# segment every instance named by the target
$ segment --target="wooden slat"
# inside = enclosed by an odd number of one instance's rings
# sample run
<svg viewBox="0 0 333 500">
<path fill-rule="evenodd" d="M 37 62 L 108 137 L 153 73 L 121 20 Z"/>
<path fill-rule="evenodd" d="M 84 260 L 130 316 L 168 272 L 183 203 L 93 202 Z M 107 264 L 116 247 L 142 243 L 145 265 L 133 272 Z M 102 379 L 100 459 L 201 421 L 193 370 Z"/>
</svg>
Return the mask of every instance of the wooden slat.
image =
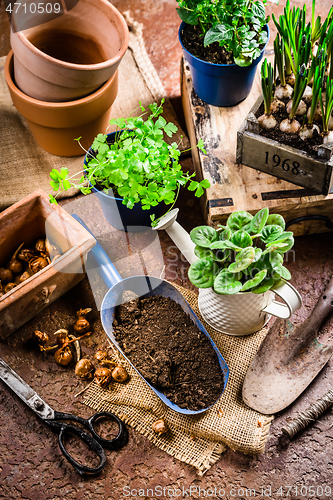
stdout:
<svg viewBox="0 0 333 500">
<path fill-rule="evenodd" d="M 252 90 L 247 99 L 235 107 L 225 108 L 220 108 L 209 105 L 200 100 L 194 92 L 189 69 L 186 62 L 182 61 L 181 68 L 182 100 L 190 142 L 194 146 L 201 137 L 204 142 L 207 156 L 193 147 L 192 154 L 196 172 L 199 179 L 206 178 L 211 182 L 211 186 L 201 200 L 203 212 L 208 224 L 213 225 L 224 222 L 230 213 L 236 210 L 246 210 L 252 213 L 257 211 L 264 207 L 268 207 L 271 213 L 281 213 L 288 221 L 300 216 L 315 215 L 327 216 L 333 219 L 333 195 L 311 195 L 310 191 L 291 183 L 255 169 L 236 163 L 237 132 L 243 124 L 244 119 L 256 103 L 261 92 L 260 80 L 258 71 Z M 295 235 L 329 231 L 321 221 L 307 221 L 292 226 Z"/>
</svg>

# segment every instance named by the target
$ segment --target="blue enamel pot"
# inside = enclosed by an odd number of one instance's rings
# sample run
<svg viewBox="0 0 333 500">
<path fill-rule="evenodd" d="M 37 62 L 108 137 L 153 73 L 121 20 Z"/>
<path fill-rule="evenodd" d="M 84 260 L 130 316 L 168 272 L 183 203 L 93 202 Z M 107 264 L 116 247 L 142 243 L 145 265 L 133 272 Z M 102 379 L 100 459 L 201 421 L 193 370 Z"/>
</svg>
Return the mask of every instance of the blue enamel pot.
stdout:
<svg viewBox="0 0 333 500">
<path fill-rule="evenodd" d="M 178 413 L 189 415 L 194 415 L 207 411 L 209 407 L 199 410 L 192 410 L 180 407 L 169 399 L 157 388 L 151 385 L 141 374 L 126 356 L 117 341 L 113 332 L 113 322 L 115 318 L 115 311 L 117 306 L 123 303 L 123 291 L 130 291 L 140 298 L 159 295 L 165 297 L 169 297 L 179 304 L 187 315 L 188 314 L 194 323 L 208 338 L 217 356 L 218 361 L 223 377 L 223 385 L 220 396 L 222 395 L 226 387 L 229 375 L 229 369 L 224 359 L 206 330 L 196 315 L 183 296 L 175 287 L 165 280 L 150 276 L 145 275 L 141 276 L 136 276 L 122 279 L 117 270 L 100 244 L 96 241 L 96 245 L 89 251 L 86 264 L 86 269 L 97 269 L 102 279 L 109 289 L 104 298 L 101 307 L 101 322 L 106 333 L 112 343 L 138 374 L 160 399 L 166 405 L 171 409 Z M 75 219 L 93 235 L 88 228 L 76 214 L 71 214 Z"/>
<path fill-rule="evenodd" d="M 205 102 L 212 105 L 222 107 L 235 106 L 246 98 L 249 94 L 251 90 L 256 72 L 257 66 L 263 57 L 264 51 L 269 39 L 269 28 L 267 24 L 265 28 L 268 34 L 268 38 L 265 46 L 262 50 L 260 56 L 252 62 L 252 64 L 246 67 L 241 67 L 235 64 L 215 64 L 200 59 L 190 53 L 184 46 L 182 42 L 182 33 L 186 25 L 183 21 L 180 26 L 178 34 L 184 57 L 190 68 L 191 76 L 194 89 L 199 98 Z"/>
<path fill-rule="evenodd" d="M 166 205 L 162 202 L 148 210 L 143 210 L 140 203 L 136 203 L 132 209 L 127 208 L 123 203 L 123 199 L 119 197 L 114 196 L 113 190 L 109 189 L 107 193 L 92 186 L 92 191 L 98 199 L 102 209 L 105 219 L 114 227 L 121 230 L 132 232 L 140 231 L 141 228 L 151 226 L 151 220 L 150 215 L 155 214 L 156 219 L 160 217 L 167 210 Z M 113 144 L 116 132 L 114 132 L 107 134 L 107 140 L 109 144 Z M 85 156 L 84 160 L 84 164 L 87 165 L 87 155 L 91 156 L 93 152 L 92 148 L 89 148 L 88 152 Z"/>
</svg>

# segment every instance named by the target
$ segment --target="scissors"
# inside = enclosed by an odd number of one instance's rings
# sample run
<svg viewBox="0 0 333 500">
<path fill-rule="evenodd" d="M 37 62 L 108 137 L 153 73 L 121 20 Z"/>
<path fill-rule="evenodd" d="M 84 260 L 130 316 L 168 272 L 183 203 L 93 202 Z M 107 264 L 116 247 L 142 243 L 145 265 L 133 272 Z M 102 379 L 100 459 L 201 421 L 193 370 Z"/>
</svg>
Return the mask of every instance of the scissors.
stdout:
<svg viewBox="0 0 333 500">
<path fill-rule="evenodd" d="M 103 469 L 106 463 L 106 456 L 103 448 L 115 451 L 119 449 L 127 442 L 128 432 L 124 423 L 115 415 L 109 412 L 98 412 L 88 419 L 85 419 L 74 415 L 58 412 L 54 410 L 13 370 L 0 358 L 0 377 L 13 391 L 18 396 L 52 429 L 59 433 L 59 445 L 62 452 L 66 458 L 72 465 L 80 475 L 87 474 L 97 474 Z M 79 463 L 67 451 L 64 444 L 64 437 L 69 434 L 74 434 L 86 444 L 100 458 L 100 463 L 95 467 L 89 467 Z M 94 427 L 96 421 L 102 418 L 106 418 L 117 423 L 119 428 L 118 435 L 113 439 L 104 439 L 97 433 Z M 77 422 L 81 424 L 91 432 L 91 435 L 77 426 L 58 421 L 65 420 Z"/>
</svg>

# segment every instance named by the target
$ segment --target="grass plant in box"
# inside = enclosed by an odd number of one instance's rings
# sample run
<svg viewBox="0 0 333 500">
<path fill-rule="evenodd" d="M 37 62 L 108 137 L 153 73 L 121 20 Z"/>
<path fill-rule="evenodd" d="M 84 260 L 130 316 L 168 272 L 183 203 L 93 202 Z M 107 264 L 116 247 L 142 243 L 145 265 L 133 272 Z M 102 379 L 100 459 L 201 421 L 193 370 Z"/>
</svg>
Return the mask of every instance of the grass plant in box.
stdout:
<svg viewBox="0 0 333 500">
<path fill-rule="evenodd" d="M 306 6 L 292 9 L 288 0 L 282 14 L 277 20 L 273 13 L 273 19 L 278 31 L 274 44 L 274 65 L 265 60 L 262 67 L 262 95 L 253 107 L 238 132 L 237 153 L 237 162 L 247 165 L 306 188 L 316 193 L 329 194 L 333 187 L 333 130 L 333 116 L 333 6 L 324 21 L 315 16 L 315 0 L 313 0 L 311 21 L 307 22 L 307 13 Z"/>
<path fill-rule="evenodd" d="M 192 283 L 200 289 L 199 304 L 202 315 L 209 324 L 224 333 L 235 335 L 244 335 L 259 330 L 268 319 L 266 313 L 288 318 L 300 302 L 298 293 L 287 282 L 291 277 L 290 273 L 283 263 L 283 255 L 292 248 L 294 242 L 293 233 L 285 230 L 285 221 L 281 215 L 269 213 L 269 209 L 265 208 L 253 215 L 245 211 L 238 211 L 231 214 L 227 220 L 226 226 L 221 226 L 216 230 L 209 226 L 199 226 L 191 231 L 190 236 L 196 246 L 194 251 L 198 258 L 189 268 L 188 275 Z M 274 295 L 271 289 L 286 301 L 287 307 L 273 302 Z"/>
<path fill-rule="evenodd" d="M 126 217 L 130 219 L 132 210 L 139 206 L 141 215 L 141 225 L 145 225 L 142 219 L 145 212 L 149 212 L 148 222 L 156 223 L 156 213 L 150 213 L 158 211 L 160 216 L 166 205 L 170 205 L 170 210 L 176 201 L 181 187 L 186 187 L 198 197 L 204 193 L 204 189 L 211 185 L 206 179 L 200 182 L 193 180 L 194 174 L 184 173 L 179 162 L 180 151 L 177 143 L 168 144 L 164 138 L 164 134 L 171 138 L 178 128 L 172 123 L 167 121 L 162 117 L 164 99 L 160 105 L 155 104 L 149 105 L 150 113 L 144 121 L 144 117 L 147 113 L 146 109 L 141 105 L 142 115 L 138 117 L 120 118 L 111 120 L 110 124 L 118 125 L 119 131 L 111 135 L 103 134 L 97 135 L 90 149 L 86 153 L 84 170 L 69 178 L 66 168 L 60 172 L 54 168 L 51 172 L 51 187 L 58 192 L 68 189 L 73 186 L 80 189 L 83 194 L 99 191 L 105 197 L 120 201 L 115 209 L 126 208 Z M 205 152 L 202 139 L 197 146 Z M 56 196 L 51 196 L 51 201 L 56 202 Z"/>
<path fill-rule="evenodd" d="M 294 136 L 295 144 L 298 137 L 303 141 L 331 142 L 333 138 L 330 134 L 333 124 L 331 113 L 333 105 L 333 95 L 331 91 L 333 71 L 332 65 L 333 29 L 333 6 L 323 24 L 319 16 L 315 21 L 315 0 L 312 2 L 312 23 L 306 23 L 306 5 L 301 9 L 291 9 L 289 1 L 278 21 L 273 14 L 273 19 L 278 30 L 277 36 L 274 42 L 275 65 L 277 71 L 275 83 L 273 77 L 272 68 L 266 73 L 262 73 L 262 85 L 265 113 L 258 118 L 259 124 L 262 129 L 273 131 L 279 130 L 283 134 Z M 265 59 L 263 67 L 271 67 Z M 270 117 L 269 122 L 265 115 Z"/>
</svg>

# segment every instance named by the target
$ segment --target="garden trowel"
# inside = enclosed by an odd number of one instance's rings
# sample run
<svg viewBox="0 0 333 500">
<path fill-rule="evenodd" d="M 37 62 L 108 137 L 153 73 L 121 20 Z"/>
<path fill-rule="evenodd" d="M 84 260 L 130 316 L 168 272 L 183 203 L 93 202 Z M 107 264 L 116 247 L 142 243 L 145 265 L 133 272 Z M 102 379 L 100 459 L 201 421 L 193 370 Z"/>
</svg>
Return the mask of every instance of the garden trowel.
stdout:
<svg viewBox="0 0 333 500">
<path fill-rule="evenodd" d="M 243 400 L 250 407 L 264 414 L 273 414 L 282 410 L 289 405 L 300 395 L 316 376 L 328 361 L 333 352 L 333 345 L 322 345 L 317 338 L 318 330 L 324 321 L 333 311 L 333 275 L 326 288 L 319 298 L 317 303 L 309 317 L 300 325 L 295 326 L 288 320 L 276 319 L 252 361 L 246 374 L 243 386 Z"/>
</svg>

